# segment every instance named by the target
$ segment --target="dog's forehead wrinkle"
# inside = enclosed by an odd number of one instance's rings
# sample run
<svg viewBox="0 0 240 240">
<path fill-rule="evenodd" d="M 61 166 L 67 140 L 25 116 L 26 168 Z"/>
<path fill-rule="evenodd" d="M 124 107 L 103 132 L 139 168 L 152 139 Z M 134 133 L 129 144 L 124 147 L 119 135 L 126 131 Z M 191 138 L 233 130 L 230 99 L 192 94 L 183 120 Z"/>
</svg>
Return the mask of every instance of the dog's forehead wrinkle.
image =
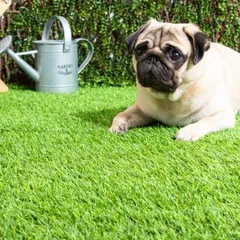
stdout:
<svg viewBox="0 0 240 240">
<path fill-rule="evenodd" d="M 150 47 L 161 46 L 163 42 L 170 41 L 174 41 L 177 43 L 179 43 L 179 39 L 177 38 L 181 35 L 179 33 L 177 37 L 173 30 L 173 33 L 172 30 L 173 26 L 167 26 L 163 25 L 163 26 L 153 29 L 152 29 L 144 36 L 143 37 L 150 40 Z"/>
<path fill-rule="evenodd" d="M 152 41 L 153 42 L 155 38 L 155 36 L 154 32 L 150 32 L 145 36 L 142 38 L 146 38 Z"/>
<path fill-rule="evenodd" d="M 160 28 L 156 31 L 154 44 L 155 46 L 159 46 L 160 44 L 160 42 L 162 38 L 163 32 L 163 28 L 162 27 Z"/>
</svg>

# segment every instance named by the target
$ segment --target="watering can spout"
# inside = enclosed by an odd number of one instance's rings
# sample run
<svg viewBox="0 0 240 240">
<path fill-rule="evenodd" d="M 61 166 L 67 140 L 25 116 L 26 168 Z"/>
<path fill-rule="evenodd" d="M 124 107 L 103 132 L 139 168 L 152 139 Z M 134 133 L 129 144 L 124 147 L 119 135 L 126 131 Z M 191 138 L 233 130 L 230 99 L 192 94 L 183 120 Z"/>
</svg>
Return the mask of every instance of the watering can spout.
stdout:
<svg viewBox="0 0 240 240">
<path fill-rule="evenodd" d="M 31 79 L 35 81 L 35 82 L 39 82 L 40 77 L 38 72 L 31 66 L 20 57 L 19 56 L 18 54 L 14 52 L 10 49 L 8 49 L 8 52 L 7 52 L 10 57 L 14 60 L 21 69 L 31 77 Z"/>
<path fill-rule="evenodd" d="M 5 52 L 17 63 L 19 67 L 31 77 L 35 82 L 39 82 L 40 77 L 38 72 L 26 62 L 21 58 L 22 57 L 17 56 L 22 54 L 18 54 L 11 50 L 10 48 L 12 41 L 12 37 L 10 36 L 8 36 L 6 37 L 0 41 L 0 53 L 4 53 Z M 28 54 L 27 51 L 26 54 Z"/>
</svg>

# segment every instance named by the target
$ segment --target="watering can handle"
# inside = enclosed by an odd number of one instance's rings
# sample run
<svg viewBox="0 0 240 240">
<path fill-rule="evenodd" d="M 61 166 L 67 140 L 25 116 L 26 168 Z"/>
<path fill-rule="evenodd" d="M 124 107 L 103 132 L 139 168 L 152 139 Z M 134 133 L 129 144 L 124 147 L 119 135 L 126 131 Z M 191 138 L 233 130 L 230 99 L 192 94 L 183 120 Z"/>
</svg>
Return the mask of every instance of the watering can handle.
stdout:
<svg viewBox="0 0 240 240">
<path fill-rule="evenodd" d="M 70 52 L 71 45 L 72 41 L 72 36 L 71 29 L 68 22 L 64 17 L 60 16 L 54 16 L 50 18 L 44 28 L 42 35 L 42 40 L 48 40 L 49 38 L 49 33 L 50 35 L 51 28 L 56 19 L 60 20 L 61 23 L 64 31 L 64 42 L 65 40 L 64 48 L 64 52 Z"/>
<path fill-rule="evenodd" d="M 91 42 L 84 38 L 79 38 L 74 40 L 77 42 L 81 41 L 85 41 L 87 43 L 88 47 L 88 54 L 84 61 L 83 62 L 78 68 L 78 74 L 80 73 L 89 62 L 91 59 L 93 55 L 94 49 L 93 51 L 93 47 L 91 43 Z"/>
</svg>

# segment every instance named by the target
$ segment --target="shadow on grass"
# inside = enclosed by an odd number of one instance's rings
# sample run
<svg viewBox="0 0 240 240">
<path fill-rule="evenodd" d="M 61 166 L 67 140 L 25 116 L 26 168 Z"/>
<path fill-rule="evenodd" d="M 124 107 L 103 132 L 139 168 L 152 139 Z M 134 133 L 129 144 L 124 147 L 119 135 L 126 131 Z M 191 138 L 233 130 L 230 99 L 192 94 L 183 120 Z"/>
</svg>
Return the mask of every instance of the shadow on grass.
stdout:
<svg viewBox="0 0 240 240">
<path fill-rule="evenodd" d="M 84 121 L 89 122 L 102 126 L 106 127 L 110 127 L 112 123 L 114 117 L 119 113 L 125 110 L 128 107 L 121 107 L 123 108 L 119 108 L 111 109 L 112 108 L 98 110 L 84 111 L 80 111 L 76 114 L 74 115 Z M 141 127 L 141 128 L 154 127 L 158 127 L 156 128 L 162 127 L 171 129 L 174 127 L 168 126 L 158 121 L 154 121 L 148 125 L 142 126 Z"/>
<path fill-rule="evenodd" d="M 111 124 L 114 117 L 120 112 L 124 111 L 126 108 L 122 107 L 124 108 L 118 108 L 112 109 L 110 108 L 98 110 L 80 111 L 76 114 L 74 115 L 84 121 L 91 122 L 98 125 L 110 127 Z"/>
</svg>

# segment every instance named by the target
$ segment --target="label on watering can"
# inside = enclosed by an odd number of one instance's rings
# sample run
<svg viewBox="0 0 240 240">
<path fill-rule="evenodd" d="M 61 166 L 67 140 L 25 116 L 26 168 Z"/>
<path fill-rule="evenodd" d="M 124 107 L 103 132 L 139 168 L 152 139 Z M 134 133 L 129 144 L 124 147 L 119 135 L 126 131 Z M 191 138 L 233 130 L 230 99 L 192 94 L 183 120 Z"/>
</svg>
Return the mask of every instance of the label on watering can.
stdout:
<svg viewBox="0 0 240 240">
<path fill-rule="evenodd" d="M 74 68 L 73 64 L 65 64 L 63 65 L 58 65 L 58 69 L 57 73 L 63 75 L 69 75 L 73 73 Z"/>
</svg>

